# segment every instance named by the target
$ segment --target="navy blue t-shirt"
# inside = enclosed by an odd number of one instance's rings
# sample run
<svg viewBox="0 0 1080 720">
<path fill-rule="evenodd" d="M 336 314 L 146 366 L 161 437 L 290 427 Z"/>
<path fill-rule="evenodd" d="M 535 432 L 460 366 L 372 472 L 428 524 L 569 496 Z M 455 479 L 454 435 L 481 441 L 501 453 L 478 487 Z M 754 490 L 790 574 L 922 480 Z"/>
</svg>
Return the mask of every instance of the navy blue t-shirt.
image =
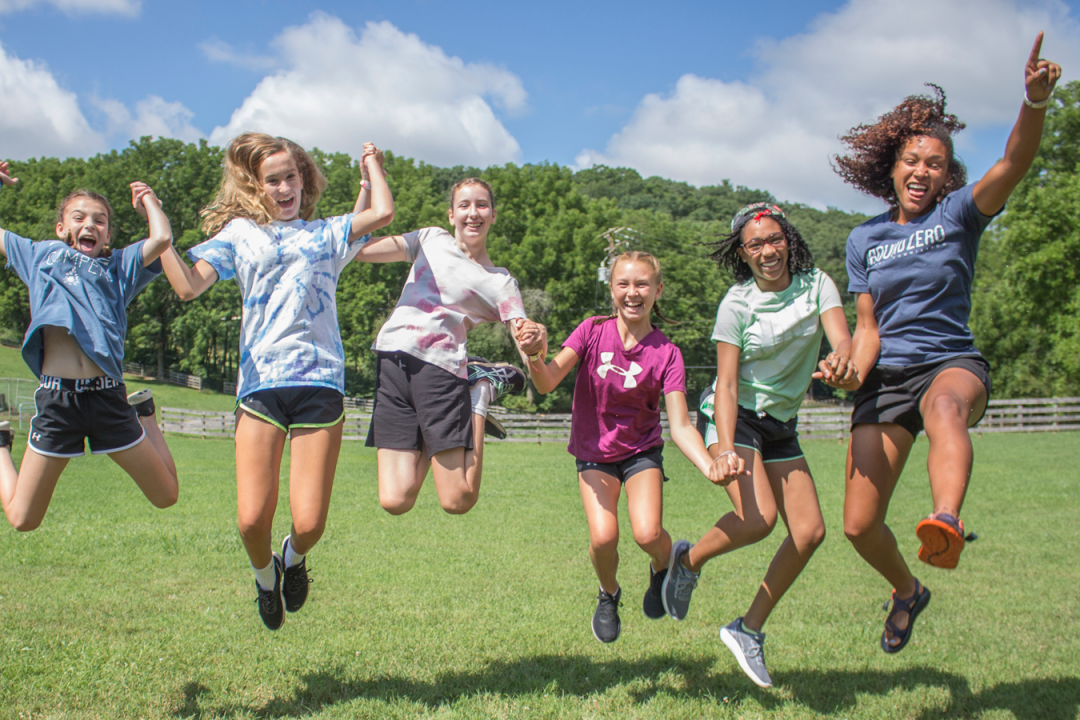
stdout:
<svg viewBox="0 0 1080 720">
<path fill-rule="evenodd" d="M 880 364 L 905 365 L 941 361 L 956 355 L 977 353 L 968 324 L 971 307 L 971 290 L 980 237 L 993 218 L 980 213 L 973 199 L 973 185 L 968 185 L 950 194 L 931 211 L 903 225 L 890 221 L 891 213 L 885 213 L 855 228 L 848 237 L 846 262 L 849 275 L 849 292 L 871 294 L 881 342 Z"/>
<path fill-rule="evenodd" d="M 8 231 L 3 235 L 8 267 L 13 268 L 28 287 L 32 320 L 25 337 L 22 350 L 23 358 L 37 377 L 41 375 L 44 353 L 42 327 L 48 325 L 67 329 L 84 353 L 111 378 L 122 382 L 122 362 L 128 321 L 126 307 L 138 293 L 163 271 L 159 260 L 144 268 L 141 241 L 113 252 L 110 258 L 91 258 L 58 240 L 33 242 Z"/>
</svg>

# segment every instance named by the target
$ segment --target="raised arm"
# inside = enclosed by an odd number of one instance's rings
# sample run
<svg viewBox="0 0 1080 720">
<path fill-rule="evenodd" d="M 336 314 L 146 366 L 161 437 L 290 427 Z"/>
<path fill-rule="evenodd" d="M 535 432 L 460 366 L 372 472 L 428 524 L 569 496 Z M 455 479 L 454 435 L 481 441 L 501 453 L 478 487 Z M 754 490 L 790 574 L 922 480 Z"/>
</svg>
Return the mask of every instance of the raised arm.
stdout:
<svg viewBox="0 0 1080 720">
<path fill-rule="evenodd" d="M 140 181 L 129 183 L 132 194 L 132 204 L 134 208 L 149 224 L 149 235 L 142 247 L 144 267 L 148 266 L 161 256 L 172 244 L 173 238 L 170 222 L 163 211 L 160 200 L 149 186 Z"/>
<path fill-rule="evenodd" d="M 833 350 L 819 364 L 819 371 L 813 374 L 814 378 L 822 380 L 830 386 L 846 390 L 856 390 L 861 384 L 861 378 L 856 365 L 851 359 L 852 339 L 843 309 L 839 307 L 833 307 L 821 314 L 820 319 L 826 335 Z"/>
<path fill-rule="evenodd" d="M 382 154 L 371 146 L 370 151 L 366 145 L 362 163 L 367 173 L 370 191 L 362 186 L 354 208 L 360 209 L 353 216 L 349 237 L 350 243 L 373 231 L 388 225 L 393 221 L 394 213 L 393 199 L 381 163 Z M 370 192 L 370 201 L 363 197 Z"/>
<path fill-rule="evenodd" d="M 0 190 L 7 186 L 13 186 L 18 182 L 18 178 L 11 177 L 7 161 L 0 161 Z M 4 229 L 0 226 L 0 253 L 6 257 L 6 249 L 4 245 Z"/>
<path fill-rule="evenodd" d="M 723 463 L 714 463 L 700 434 L 690 420 L 685 392 L 676 391 L 665 394 L 665 403 L 671 436 L 677 447 L 710 481 L 722 485 L 728 484 L 735 476 L 724 477 L 719 473 Z"/>
<path fill-rule="evenodd" d="M 1014 189 L 1030 168 L 1039 148 L 1046 111 L 1046 105 L 1062 72 L 1060 66 L 1039 57 L 1043 36 L 1041 31 L 1036 39 L 1030 55 L 1025 65 L 1025 78 L 1026 96 L 1018 118 L 1007 141 L 1004 157 L 995 164 L 973 188 L 973 195 L 976 206 L 984 215 L 994 215 L 1002 209 Z"/>
<path fill-rule="evenodd" d="M 183 301 L 187 301 L 199 296 L 215 283 L 219 277 L 212 265 L 204 260 L 198 260 L 194 267 L 189 267 L 176 250 L 174 246 L 170 246 L 161 256 L 164 272 L 177 295 Z"/>
</svg>

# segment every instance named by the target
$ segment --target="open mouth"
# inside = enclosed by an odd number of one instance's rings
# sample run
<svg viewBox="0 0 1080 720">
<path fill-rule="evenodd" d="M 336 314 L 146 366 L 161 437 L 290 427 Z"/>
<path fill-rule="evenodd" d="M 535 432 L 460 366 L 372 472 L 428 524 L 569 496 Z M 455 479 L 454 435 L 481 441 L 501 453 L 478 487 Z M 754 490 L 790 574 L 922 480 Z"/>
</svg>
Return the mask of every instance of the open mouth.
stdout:
<svg viewBox="0 0 1080 720">
<path fill-rule="evenodd" d="M 91 253 L 96 248 L 97 244 L 96 240 L 91 237 L 81 237 L 77 239 L 77 248 L 80 252 L 87 253 Z"/>
<path fill-rule="evenodd" d="M 906 187 L 908 195 L 913 201 L 918 202 L 922 200 L 929 191 L 929 187 L 920 183 L 908 183 Z"/>
<path fill-rule="evenodd" d="M 772 273 L 783 270 L 783 263 L 781 262 L 781 258 L 778 257 L 771 260 L 761 262 L 760 265 L 762 272 L 767 273 Z"/>
</svg>

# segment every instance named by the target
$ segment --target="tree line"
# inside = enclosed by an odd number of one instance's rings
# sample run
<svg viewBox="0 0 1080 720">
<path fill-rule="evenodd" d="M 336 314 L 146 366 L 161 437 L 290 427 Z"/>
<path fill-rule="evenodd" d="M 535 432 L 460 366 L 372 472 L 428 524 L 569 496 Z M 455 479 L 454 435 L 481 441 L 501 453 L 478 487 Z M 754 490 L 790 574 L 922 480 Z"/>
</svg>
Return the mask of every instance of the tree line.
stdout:
<svg viewBox="0 0 1080 720">
<path fill-rule="evenodd" d="M 724 183 L 700 188 L 657 177 L 643 178 L 632 169 L 599 167 L 578 171 L 552 164 L 441 168 L 387 152 L 387 168 L 396 206 L 395 222 L 382 232 L 398 233 L 433 225 L 447 227 L 448 190 L 460 178 L 476 175 L 493 184 L 498 218 L 489 235 L 489 255 L 519 280 L 530 316 L 547 323 L 554 348 L 585 318 L 611 311 L 601 268 L 614 250 L 646 250 L 658 256 L 664 273 L 663 314 L 672 321 L 662 328 L 684 353 L 692 395 L 712 378 L 716 346 L 709 340 L 717 306 L 732 280 L 707 258 L 711 244 L 724 234 L 735 211 L 754 201 L 778 202 L 768 191 Z M 1047 118 L 1047 129 L 1035 166 L 983 239 L 973 298 L 972 327 L 979 347 L 993 366 L 994 395 L 1010 397 L 1080 394 L 1080 284 L 1080 81 L 1059 88 Z M 145 223 L 129 205 L 128 182 L 145 180 L 161 198 L 180 252 L 206 239 L 199 229 L 199 211 L 211 198 L 221 177 L 222 150 L 206 143 L 144 138 L 123 149 L 85 159 L 44 158 L 10 164 L 21 183 L 0 193 L 0 226 L 35 240 L 53 238 L 57 203 L 71 190 L 83 187 L 105 194 L 114 205 L 113 245 L 118 247 L 145 237 Z M 130 305 L 126 360 L 165 370 L 170 368 L 205 377 L 211 384 L 236 380 L 241 303 L 237 285 L 223 281 L 194 301 L 181 303 L 164 279 L 156 281 Z M 397 300 L 409 266 L 351 263 L 339 282 L 338 311 L 347 364 L 347 393 L 370 396 L 374 385 L 372 341 Z M 837 282 L 852 320 L 852 300 L 846 293 L 845 244 L 848 233 L 867 216 L 778 201 L 813 250 L 817 264 Z M 359 163 L 344 153 L 311 152 L 330 182 L 317 210 L 324 217 L 350 212 L 361 180 Z M 0 334 L 19 339 L 30 321 L 25 287 L 13 272 L 0 273 Z M 501 326 L 487 325 L 470 332 L 469 353 L 511 361 L 516 359 L 508 333 Z M 573 387 L 568 381 L 548 397 L 507 398 L 521 409 L 566 410 Z"/>
</svg>

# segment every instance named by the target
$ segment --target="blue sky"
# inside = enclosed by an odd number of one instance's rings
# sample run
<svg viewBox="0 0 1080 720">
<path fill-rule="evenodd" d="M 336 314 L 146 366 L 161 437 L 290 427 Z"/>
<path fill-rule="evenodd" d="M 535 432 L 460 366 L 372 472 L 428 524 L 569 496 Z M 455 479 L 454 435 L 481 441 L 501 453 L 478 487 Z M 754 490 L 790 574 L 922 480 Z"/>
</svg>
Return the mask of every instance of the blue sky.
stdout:
<svg viewBox="0 0 1080 720">
<path fill-rule="evenodd" d="M 307 146 L 356 153 L 364 140 L 438 165 L 547 161 L 581 168 L 602 161 L 701 185 L 723 181 L 769 189 L 781 199 L 871 211 L 878 205 L 851 192 L 832 176 L 827 157 L 839 149 L 836 137 L 856 123 L 870 120 L 931 80 L 946 87 L 952 107 L 968 124 L 958 149 L 976 178 L 999 156 L 1023 95 L 1022 65 L 1038 29 L 1048 30 L 1043 55 L 1062 63 L 1068 81 L 1080 66 L 1080 0 L 849 0 L 845 2 L 551 2 L 543 4 L 399 0 L 395 3 L 341 2 L 318 3 L 103 0 L 0 0 L 0 157 L 91 155 L 147 133 L 222 143 L 246 128 L 286 135 Z"/>
</svg>

